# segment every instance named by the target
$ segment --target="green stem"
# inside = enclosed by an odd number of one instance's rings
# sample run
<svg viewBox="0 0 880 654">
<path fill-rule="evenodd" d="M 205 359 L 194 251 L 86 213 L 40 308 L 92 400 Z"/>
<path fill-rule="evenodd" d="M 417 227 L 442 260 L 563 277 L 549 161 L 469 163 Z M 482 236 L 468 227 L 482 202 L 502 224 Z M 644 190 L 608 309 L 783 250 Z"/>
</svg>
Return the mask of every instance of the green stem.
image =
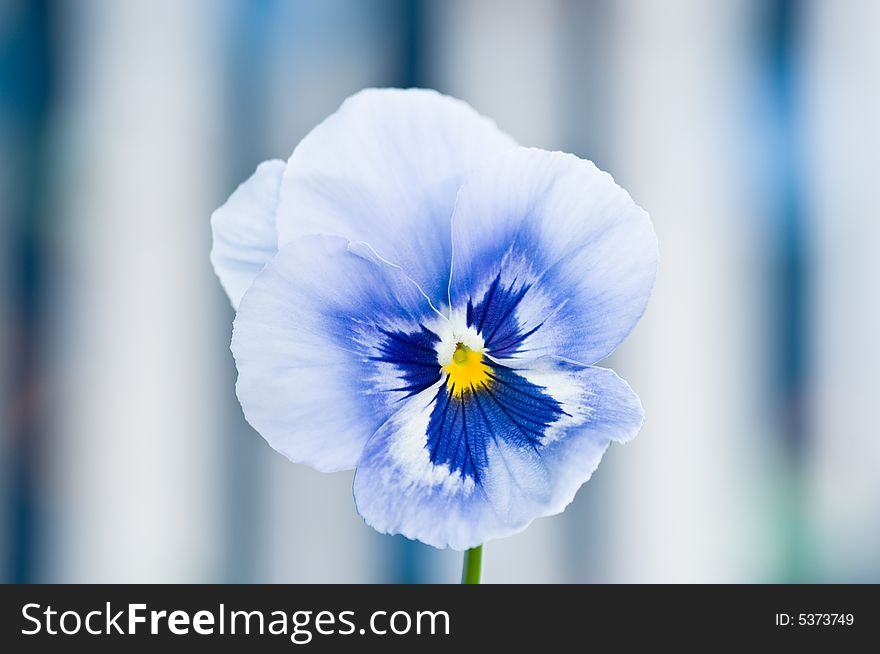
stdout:
<svg viewBox="0 0 880 654">
<path fill-rule="evenodd" d="M 462 576 L 461 584 L 480 584 L 482 561 L 482 545 L 469 549 L 464 553 Z"/>
</svg>

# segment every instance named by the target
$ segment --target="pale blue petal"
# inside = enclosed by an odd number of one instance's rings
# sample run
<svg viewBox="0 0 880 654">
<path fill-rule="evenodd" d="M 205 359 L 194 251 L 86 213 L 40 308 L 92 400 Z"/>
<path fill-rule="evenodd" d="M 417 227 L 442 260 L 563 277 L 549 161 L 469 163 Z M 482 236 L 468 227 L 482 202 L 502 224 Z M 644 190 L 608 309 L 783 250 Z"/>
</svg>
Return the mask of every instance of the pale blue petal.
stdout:
<svg viewBox="0 0 880 654">
<path fill-rule="evenodd" d="M 261 163 L 251 177 L 239 186 L 224 204 L 213 213 L 211 220 L 213 239 L 211 259 L 215 270 L 235 309 L 256 276 L 277 252 L 277 235 L 275 225 L 275 211 L 277 206 L 282 175 L 286 164 L 279 160 L 270 160 Z"/>
<path fill-rule="evenodd" d="M 579 487 L 589 479 L 611 441 L 624 442 L 635 436 L 644 418 L 641 404 L 628 385 L 609 370 L 578 364 L 550 356 L 516 364 L 514 369 L 495 361 L 495 371 L 504 369 L 505 379 L 496 382 L 494 397 L 483 391 L 476 391 L 468 408 L 443 406 L 449 395 L 443 380 L 412 398 L 369 440 L 357 469 L 353 488 L 358 510 L 367 523 L 382 533 L 401 534 L 436 547 L 462 550 L 523 530 L 533 519 L 560 513 L 571 502 Z M 438 423 L 444 435 L 441 443 L 436 437 Z"/>
<path fill-rule="evenodd" d="M 614 180 L 591 163 L 569 154 L 516 147 L 471 175 L 460 190 L 453 219 L 453 266 L 450 288 L 451 306 L 482 334 L 488 352 L 502 359 L 556 355 L 591 364 L 609 355 L 631 330 L 645 309 L 657 273 L 657 242 L 649 217 Z"/>
<path fill-rule="evenodd" d="M 462 101 L 429 90 L 367 89 L 347 99 L 340 108 L 303 139 L 290 158 L 283 180 L 278 215 L 279 241 L 282 245 L 302 235 L 313 233 L 334 234 L 369 243 L 382 257 L 401 266 L 416 281 L 438 308 L 447 301 L 447 286 L 451 252 L 450 221 L 457 192 L 467 172 L 490 157 L 516 144 L 493 124 Z"/>
<path fill-rule="evenodd" d="M 243 298 L 234 324 L 232 348 L 239 374 L 237 392 L 247 420 L 274 448 L 295 462 L 307 464 L 323 472 L 354 467 L 369 436 L 401 406 L 403 401 L 435 383 L 441 373 L 433 347 L 438 337 L 428 328 L 445 319 L 435 312 L 417 286 L 396 267 L 379 260 L 367 246 L 331 236 L 306 236 L 283 247 L 256 279 Z"/>
</svg>

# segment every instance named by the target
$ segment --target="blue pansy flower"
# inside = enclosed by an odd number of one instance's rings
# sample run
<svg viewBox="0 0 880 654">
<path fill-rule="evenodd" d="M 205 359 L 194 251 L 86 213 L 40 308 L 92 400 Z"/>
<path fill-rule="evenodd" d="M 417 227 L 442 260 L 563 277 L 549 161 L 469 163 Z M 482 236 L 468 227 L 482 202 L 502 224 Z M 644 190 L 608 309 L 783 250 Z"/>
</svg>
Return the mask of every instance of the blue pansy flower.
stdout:
<svg viewBox="0 0 880 654">
<path fill-rule="evenodd" d="M 614 372 L 591 365 L 609 355 L 632 329 L 646 307 L 655 276 L 658 247 L 649 217 L 609 175 L 573 155 L 522 147 L 461 101 L 426 90 L 369 89 L 354 95 L 304 139 L 287 162 L 265 161 L 213 216 L 215 270 L 237 310 L 231 345 L 238 370 L 237 392 L 247 420 L 274 448 L 292 460 L 326 472 L 356 468 L 353 490 L 358 511 L 375 530 L 414 538 L 433 546 L 466 549 L 521 530 L 536 518 L 561 512 L 591 475 L 609 444 L 633 438 L 644 419 L 639 399 Z"/>
</svg>

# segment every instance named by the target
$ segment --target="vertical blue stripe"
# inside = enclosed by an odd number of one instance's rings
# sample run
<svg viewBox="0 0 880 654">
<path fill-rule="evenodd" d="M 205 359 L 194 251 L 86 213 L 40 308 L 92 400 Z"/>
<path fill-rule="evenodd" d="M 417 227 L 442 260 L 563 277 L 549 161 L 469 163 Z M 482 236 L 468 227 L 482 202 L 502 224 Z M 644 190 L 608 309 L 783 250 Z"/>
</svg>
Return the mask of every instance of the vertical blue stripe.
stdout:
<svg viewBox="0 0 880 654">
<path fill-rule="evenodd" d="M 783 542 L 781 581 L 792 582 L 807 581 L 809 543 L 806 528 L 806 498 L 803 491 L 805 480 L 804 461 L 807 443 L 806 416 L 806 399 L 808 359 L 807 302 L 809 286 L 808 239 L 803 201 L 804 173 L 800 149 L 802 116 L 799 111 L 797 81 L 797 57 L 801 25 L 799 21 L 801 5 L 791 0 L 776 0 L 768 6 L 768 25 L 765 57 L 770 91 L 772 130 L 776 147 L 770 154 L 773 177 L 780 200 L 774 242 L 774 285 L 775 331 L 772 351 L 776 352 L 775 375 L 779 400 L 779 422 L 787 469 L 783 471 L 783 514 L 780 521 Z"/>
<path fill-rule="evenodd" d="M 39 302 L 42 285 L 42 196 L 45 163 L 42 153 L 42 143 L 51 99 L 52 67 L 50 2 L 20 3 L 17 11 L 7 12 L 15 24 L 4 26 L 0 43 L 0 130 L 9 130 L 14 137 L 3 140 L 12 143 L 15 151 L 6 153 L 14 163 L 9 173 L 16 176 L 14 187 L 21 190 L 21 206 L 6 208 L 14 222 L 9 232 L 12 236 L 9 254 L 13 258 L 11 291 L 13 295 L 10 309 L 12 336 L 8 358 L 11 362 L 11 396 L 7 405 L 11 413 L 9 467 L 0 477 L 9 484 L 6 489 L 9 524 L 2 528 L 8 536 L 8 555 L 0 574 L 11 582 L 22 583 L 40 581 L 35 553 L 39 551 L 40 519 L 39 471 L 44 439 L 39 419 L 41 391 L 37 367 L 41 332 Z"/>
</svg>

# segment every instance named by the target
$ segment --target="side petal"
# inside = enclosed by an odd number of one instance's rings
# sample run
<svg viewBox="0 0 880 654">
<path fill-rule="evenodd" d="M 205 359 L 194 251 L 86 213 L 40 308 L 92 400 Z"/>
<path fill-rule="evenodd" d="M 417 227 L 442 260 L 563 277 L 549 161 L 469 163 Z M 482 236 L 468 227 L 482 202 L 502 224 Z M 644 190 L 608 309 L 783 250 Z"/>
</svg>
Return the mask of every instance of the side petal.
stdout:
<svg viewBox="0 0 880 654">
<path fill-rule="evenodd" d="M 277 207 L 282 176 L 286 163 L 279 160 L 269 160 L 260 164 L 250 178 L 241 184 L 225 203 L 213 213 L 211 220 L 213 243 L 210 258 L 215 270 L 235 309 L 257 275 L 277 252 L 277 235 L 275 225 L 275 211 Z"/>
<path fill-rule="evenodd" d="M 340 109 L 311 131 L 296 148 L 284 173 L 278 215 L 279 244 L 284 244 L 302 235 L 314 233 L 334 234 L 370 243 L 381 257 L 398 264 L 416 281 L 438 308 L 446 302 L 451 247 L 450 221 L 457 192 L 467 172 L 486 159 L 515 145 L 512 139 L 462 101 L 429 90 L 366 89 L 345 100 Z"/>
<path fill-rule="evenodd" d="M 353 468 L 371 434 L 399 408 L 401 401 L 434 384 L 441 374 L 433 345 L 439 340 L 429 326 L 446 319 L 436 314 L 416 285 L 395 267 L 377 258 L 368 247 L 332 236 L 313 236 L 300 239 L 282 248 L 245 294 L 234 323 L 232 348 L 238 370 L 237 393 L 247 420 L 274 448 L 292 460 L 325 471 Z"/>
<path fill-rule="evenodd" d="M 579 487 L 589 479 L 611 441 L 624 442 L 635 436 L 644 418 L 641 404 L 628 385 L 609 370 L 586 366 L 553 357 L 542 357 L 534 361 L 517 363 L 517 369 L 493 362 L 495 397 L 476 391 L 467 405 L 449 407 L 450 397 L 444 380 L 412 397 L 367 443 L 355 475 L 354 494 L 359 512 L 368 524 L 383 533 L 400 534 L 436 547 L 463 550 L 522 530 L 535 518 L 557 514 L 570 503 Z M 445 434 L 443 442 L 436 437 L 438 426 Z"/>
<path fill-rule="evenodd" d="M 657 241 L 648 215 L 611 178 L 592 163 L 564 153 L 517 147 L 471 175 L 460 190 L 453 218 L 453 259 L 450 292 L 452 309 L 465 314 L 469 325 L 479 325 L 489 353 L 501 359 L 553 355 L 593 364 L 610 354 L 631 330 L 645 309 L 657 271 Z"/>
</svg>

